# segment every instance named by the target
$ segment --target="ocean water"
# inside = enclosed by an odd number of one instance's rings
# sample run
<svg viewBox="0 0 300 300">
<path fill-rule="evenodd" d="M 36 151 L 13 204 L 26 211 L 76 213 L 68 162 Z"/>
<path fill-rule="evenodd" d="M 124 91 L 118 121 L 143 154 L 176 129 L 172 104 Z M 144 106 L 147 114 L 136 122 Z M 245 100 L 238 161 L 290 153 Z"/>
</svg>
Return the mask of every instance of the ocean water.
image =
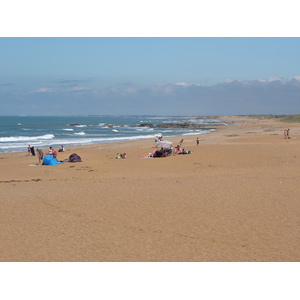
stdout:
<svg viewBox="0 0 300 300">
<path fill-rule="evenodd" d="M 152 138 L 159 135 L 165 138 L 180 135 L 198 135 L 206 132 L 212 129 L 179 129 L 165 128 L 155 129 L 148 127 L 137 127 L 143 123 L 151 123 L 155 125 L 163 123 L 178 122 L 190 122 L 213 126 L 222 124 L 218 120 L 210 119 L 183 119 L 179 117 L 132 116 L 53 116 L 0 116 L 0 152 L 10 152 L 27 151 L 28 144 L 37 148 L 47 148 L 51 146 L 56 148 L 62 145 L 66 147 L 72 145 L 83 145 L 101 143 L 105 143 Z"/>
</svg>

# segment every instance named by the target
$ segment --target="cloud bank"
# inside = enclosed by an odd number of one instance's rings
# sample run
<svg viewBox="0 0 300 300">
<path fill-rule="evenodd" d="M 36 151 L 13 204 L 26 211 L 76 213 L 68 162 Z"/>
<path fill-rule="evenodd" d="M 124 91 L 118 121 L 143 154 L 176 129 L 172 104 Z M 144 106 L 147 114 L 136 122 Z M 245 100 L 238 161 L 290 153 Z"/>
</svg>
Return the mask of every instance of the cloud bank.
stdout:
<svg viewBox="0 0 300 300">
<path fill-rule="evenodd" d="M 8 101 L 0 101 L 1 114 L 57 115 L 80 114 L 144 114 L 167 115 L 212 115 L 253 114 L 287 114 L 300 113 L 300 75 L 285 79 L 273 76 L 266 80 L 262 79 L 238 81 L 229 79 L 222 83 L 210 86 L 204 86 L 185 82 L 169 83 L 159 83 L 150 87 L 139 87 L 131 83 L 124 83 L 119 85 L 102 88 L 91 86 L 90 82 L 82 80 L 64 81 L 48 87 L 39 87 L 30 92 L 17 96 L 12 93 L 1 94 L 1 98 L 6 97 Z"/>
</svg>

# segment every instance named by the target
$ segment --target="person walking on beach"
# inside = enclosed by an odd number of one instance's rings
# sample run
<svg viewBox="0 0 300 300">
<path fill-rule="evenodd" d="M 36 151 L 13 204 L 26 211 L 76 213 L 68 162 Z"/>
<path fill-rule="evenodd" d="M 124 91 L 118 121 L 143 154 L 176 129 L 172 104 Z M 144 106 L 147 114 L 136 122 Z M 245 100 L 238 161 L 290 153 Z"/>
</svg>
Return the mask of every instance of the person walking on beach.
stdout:
<svg viewBox="0 0 300 300">
<path fill-rule="evenodd" d="M 183 141 L 183 140 L 182 138 L 179 144 L 181 148 Z"/>
<path fill-rule="evenodd" d="M 28 156 L 30 156 L 31 152 L 31 148 L 29 144 L 28 146 Z"/>
<path fill-rule="evenodd" d="M 199 138 L 197 136 L 196 143 L 198 147 L 199 144 Z"/>
</svg>

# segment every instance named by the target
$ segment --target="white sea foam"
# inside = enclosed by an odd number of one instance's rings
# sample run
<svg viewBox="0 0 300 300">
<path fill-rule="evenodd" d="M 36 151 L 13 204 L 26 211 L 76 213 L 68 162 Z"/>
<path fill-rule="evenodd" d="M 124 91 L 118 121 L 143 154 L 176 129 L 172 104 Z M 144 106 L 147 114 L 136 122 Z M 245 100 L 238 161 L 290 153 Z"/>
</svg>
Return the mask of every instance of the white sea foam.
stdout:
<svg viewBox="0 0 300 300">
<path fill-rule="evenodd" d="M 154 129 L 155 128 L 145 127 L 135 127 L 133 128 L 137 131 L 153 131 Z"/>
<path fill-rule="evenodd" d="M 62 129 L 62 130 L 67 131 L 74 131 L 74 129 L 69 128 L 71 129 L 67 128 L 66 129 Z"/>
<path fill-rule="evenodd" d="M 126 141 L 142 139 L 148 139 L 153 138 L 156 136 L 154 135 L 139 135 L 141 136 L 121 137 L 105 137 L 87 138 L 65 139 L 58 139 L 54 142 L 58 145 L 82 145 L 100 143 L 110 143 L 120 141 Z M 50 144 L 44 143 L 42 143 L 40 147 L 48 147 L 49 145 Z M 23 149 L 25 146 L 27 150 L 26 144 L 24 144 Z"/>
<path fill-rule="evenodd" d="M 118 132 L 119 131 L 115 129 L 111 130 L 114 132 Z"/>
<path fill-rule="evenodd" d="M 76 132 L 73 134 L 80 135 L 85 135 L 87 133 L 83 132 Z"/>
<path fill-rule="evenodd" d="M 42 139 L 53 139 L 54 137 L 54 135 L 52 134 L 46 134 L 42 136 L 20 136 L 2 137 L 0 138 L 0 142 L 10 142 L 27 141 L 36 141 Z"/>
<path fill-rule="evenodd" d="M 189 133 L 185 133 L 181 135 L 191 135 L 202 134 L 210 132 L 216 130 L 214 129 L 210 129 L 208 130 L 196 130 Z"/>
<path fill-rule="evenodd" d="M 98 139 L 97 138 L 92 141 L 94 142 L 106 142 L 123 141 L 135 140 L 142 139 L 146 139 L 153 138 L 156 136 L 154 135 L 138 135 L 140 136 L 122 137 L 116 137 L 114 138 L 110 137 Z"/>
<path fill-rule="evenodd" d="M 87 127 L 87 125 L 75 125 L 75 127 L 82 128 L 83 127 Z"/>
</svg>

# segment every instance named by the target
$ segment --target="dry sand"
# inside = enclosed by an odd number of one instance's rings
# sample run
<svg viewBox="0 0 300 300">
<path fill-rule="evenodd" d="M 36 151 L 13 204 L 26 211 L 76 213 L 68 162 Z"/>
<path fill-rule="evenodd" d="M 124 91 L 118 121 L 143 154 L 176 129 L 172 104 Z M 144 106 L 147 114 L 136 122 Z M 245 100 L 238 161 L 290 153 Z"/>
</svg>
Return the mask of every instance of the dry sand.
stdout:
<svg viewBox="0 0 300 300">
<path fill-rule="evenodd" d="M 58 159 L 64 159 L 74 152 L 81 156 L 83 163 L 66 163 L 55 166 L 29 166 L 38 162 L 37 157 L 28 156 L 25 148 L 23 153 L 0 153 L 0 160 L 0 241 L 0 262 L 85 261 L 101 262 L 126 261 L 184 261 L 188 262 L 221 261 L 300 261 L 300 218 L 300 125 L 283 123 L 270 119 L 227 116 L 222 119 L 234 121 L 236 125 L 222 126 L 213 132 L 200 135 L 200 146 L 196 146 L 196 136 L 169 138 L 176 144 L 184 137 L 184 148 L 193 151 L 193 154 L 149 159 L 139 159 L 154 150 L 154 140 L 147 140 L 67 148 L 66 153 L 59 153 Z M 117 152 L 126 152 L 128 157 L 124 159 L 114 159 Z M 289 126 L 292 139 L 284 139 L 283 132 Z"/>
</svg>

